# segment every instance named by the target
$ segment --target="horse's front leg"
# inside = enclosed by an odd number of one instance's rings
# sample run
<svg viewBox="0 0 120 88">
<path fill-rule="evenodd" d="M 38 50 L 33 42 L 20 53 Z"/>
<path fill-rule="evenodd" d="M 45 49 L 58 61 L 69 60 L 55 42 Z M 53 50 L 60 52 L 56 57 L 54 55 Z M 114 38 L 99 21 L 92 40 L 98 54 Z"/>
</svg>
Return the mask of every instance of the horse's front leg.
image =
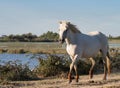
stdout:
<svg viewBox="0 0 120 88">
<path fill-rule="evenodd" d="M 76 82 L 78 82 L 79 77 L 78 73 L 77 64 L 74 64 L 74 68 L 76 73 Z"/>
<path fill-rule="evenodd" d="M 68 75 L 69 83 L 73 82 L 72 81 L 72 76 L 71 75 L 74 64 L 73 61 L 70 65 L 70 70 Z"/>
<path fill-rule="evenodd" d="M 74 67 L 76 74 L 76 82 L 78 82 L 78 77 L 79 79 L 77 68 L 77 61 L 78 55 L 73 56 L 75 57 L 71 57 L 72 61 L 72 63 L 70 65 L 70 70 L 68 75 L 69 83 L 73 82 L 72 81 L 72 79 L 71 75 L 73 67 Z"/>
</svg>

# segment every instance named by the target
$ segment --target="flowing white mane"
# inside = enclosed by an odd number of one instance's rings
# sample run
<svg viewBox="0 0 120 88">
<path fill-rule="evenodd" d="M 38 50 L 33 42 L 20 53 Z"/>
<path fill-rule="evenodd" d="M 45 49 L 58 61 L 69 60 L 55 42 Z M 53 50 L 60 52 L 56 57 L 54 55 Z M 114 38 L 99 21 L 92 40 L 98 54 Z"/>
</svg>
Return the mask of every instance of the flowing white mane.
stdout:
<svg viewBox="0 0 120 88">
<path fill-rule="evenodd" d="M 74 33 L 81 33 L 79 29 L 78 31 L 78 28 L 75 26 L 77 25 L 71 24 L 70 22 L 67 24 L 69 29 Z"/>
<path fill-rule="evenodd" d="M 80 30 L 76 27 L 77 26 L 69 22 L 65 21 L 60 21 L 59 23 L 63 25 L 64 28 L 64 26 L 68 28 L 67 29 L 71 30 L 73 33 L 81 33 Z"/>
</svg>

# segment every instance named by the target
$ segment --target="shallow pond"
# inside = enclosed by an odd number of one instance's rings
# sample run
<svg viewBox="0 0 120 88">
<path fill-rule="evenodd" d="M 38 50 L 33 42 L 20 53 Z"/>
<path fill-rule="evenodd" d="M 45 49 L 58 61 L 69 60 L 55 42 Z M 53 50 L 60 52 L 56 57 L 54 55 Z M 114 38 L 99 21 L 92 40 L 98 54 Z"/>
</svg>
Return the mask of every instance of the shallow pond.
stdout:
<svg viewBox="0 0 120 88">
<path fill-rule="evenodd" d="M 26 64 L 28 65 L 30 69 L 34 69 L 39 63 L 37 59 L 35 57 L 34 58 L 32 54 L 12 54 L 2 53 L 4 54 L 0 54 L 0 64 L 2 64 L 9 61 L 16 61 L 22 63 L 23 65 Z"/>
<path fill-rule="evenodd" d="M 28 65 L 30 69 L 34 69 L 39 63 L 37 59 L 35 59 L 40 57 L 38 56 L 43 56 L 44 57 L 47 55 L 43 54 L 37 54 L 38 57 L 34 56 L 36 57 L 33 57 L 33 54 L 12 54 L 2 53 L 4 54 L 0 54 L 0 64 L 2 64 L 2 62 L 15 61 L 21 61 L 22 64 L 27 64 Z M 114 42 L 111 43 L 110 41 L 109 46 L 112 48 L 120 48 L 120 43 L 115 43 L 117 42 L 112 43 Z M 63 46 L 65 47 L 64 44 Z"/>
<path fill-rule="evenodd" d="M 109 47 L 112 48 L 120 48 L 120 43 L 109 43 Z"/>
</svg>

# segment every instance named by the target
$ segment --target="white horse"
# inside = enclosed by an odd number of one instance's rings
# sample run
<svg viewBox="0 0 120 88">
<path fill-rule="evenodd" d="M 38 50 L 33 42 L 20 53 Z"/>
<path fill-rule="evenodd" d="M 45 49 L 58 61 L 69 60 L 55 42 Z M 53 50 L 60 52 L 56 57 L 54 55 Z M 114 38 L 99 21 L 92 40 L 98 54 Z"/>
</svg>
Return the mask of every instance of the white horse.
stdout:
<svg viewBox="0 0 120 88">
<path fill-rule="evenodd" d="M 70 23 L 71 22 L 62 21 L 60 22 L 59 31 L 59 40 L 61 43 L 66 42 L 67 46 L 66 47 L 67 53 L 69 54 L 71 59 L 72 59 L 72 63 L 70 65 L 70 70 L 68 75 L 69 83 L 72 82 L 71 75 L 72 68 L 74 67 L 76 74 L 76 82 L 78 82 L 79 77 L 77 69 L 77 63 L 80 58 L 90 58 L 90 59 L 92 63 L 92 65 L 90 69 L 89 74 L 90 78 L 94 77 L 93 76 L 93 70 L 95 63 L 94 59 L 92 57 L 96 56 L 99 51 L 102 53 L 103 60 L 104 64 L 104 75 L 103 79 L 106 80 L 107 72 L 107 70 L 109 74 L 110 72 L 110 59 L 108 51 L 108 41 L 106 36 L 102 33 L 97 31 L 93 32 L 91 32 L 88 34 L 84 34 L 79 31 L 76 27 L 76 26 Z"/>
</svg>

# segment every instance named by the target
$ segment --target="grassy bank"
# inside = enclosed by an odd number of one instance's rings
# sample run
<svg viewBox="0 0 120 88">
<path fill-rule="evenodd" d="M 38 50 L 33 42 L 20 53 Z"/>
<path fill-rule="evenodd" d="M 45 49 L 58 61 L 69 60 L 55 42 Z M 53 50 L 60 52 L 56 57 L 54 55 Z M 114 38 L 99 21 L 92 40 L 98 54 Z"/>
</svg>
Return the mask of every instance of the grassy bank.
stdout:
<svg viewBox="0 0 120 88">
<path fill-rule="evenodd" d="M 120 39 L 109 39 L 109 43 L 113 43 L 120 44 Z"/>
<path fill-rule="evenodd" d="M 39 54 L 44 53 L 51 54 L 56 53 L 61 54 L 59 53 L 63 54 L 61 53 L 66 53 L 65 48 L 62 47 L 64 46 L 56 42 L 49 43 L 43 42 L 1 42 L 0 45 L 0 53 L 41 53 Z"/>
<path fill-rule="evenodd" d="M 64 45 L 57 43 L 59 42 L 48 42 L 50 43 L 46 42 L 0 42 L 0 53 L 37 53 L 42 54 L 40 53 L 54 54 L 54 53 L 61 54 L 65 54 L 66 52 L 65 48 L 65 44 L 62 44 Z M 120 44 L 120 40 L 109 40 L 110 45 L 111 44 Z M 113 46 L 117 47 L 115 45 Z"/>
</svg>

